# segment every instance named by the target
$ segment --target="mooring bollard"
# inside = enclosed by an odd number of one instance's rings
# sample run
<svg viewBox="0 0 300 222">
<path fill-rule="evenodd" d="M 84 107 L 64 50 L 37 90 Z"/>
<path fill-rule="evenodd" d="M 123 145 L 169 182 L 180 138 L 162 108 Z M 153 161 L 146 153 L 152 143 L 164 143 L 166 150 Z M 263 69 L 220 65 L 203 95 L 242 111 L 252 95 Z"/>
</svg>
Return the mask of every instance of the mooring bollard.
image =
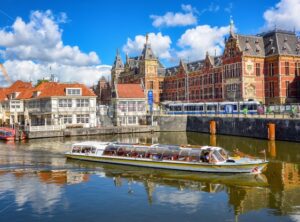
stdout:
<svg viewBox="0 0 300 222">
<path fill-rule="evenodd" d="M 268 139 L 271 140 L 275 140 L 275 124 L 273 123 L 269 123 L 268 126 Z"/>
<path fill-rule="evenodd" d="M 268 141 L 268 151 L 271 157 L 275 158 L 276 156 L 276 142 L 274 141 Z"/>
<path fill-rule="evenodd" d="M 217 146 L 216 139 L 217 136 L 215 135 L 210 135 L 210 146 Z"/>
<path fill-rule="evenodd" d="M 216 122 L 213 120 L 211 120 L 210 123 L 210 134 L 215 135 L 216 133 Z"/>
</svg>

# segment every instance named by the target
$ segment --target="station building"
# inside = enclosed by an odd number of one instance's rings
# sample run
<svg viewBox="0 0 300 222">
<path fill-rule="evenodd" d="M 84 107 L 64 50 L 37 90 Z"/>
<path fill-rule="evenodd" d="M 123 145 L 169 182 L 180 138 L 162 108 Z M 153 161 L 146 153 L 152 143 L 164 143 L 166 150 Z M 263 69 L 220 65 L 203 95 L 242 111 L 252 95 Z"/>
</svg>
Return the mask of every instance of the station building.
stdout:
<svg viewBox="0 0 300 222">
<path fill-rule="evenodd" d="M 199 102 L 242 101 L 255 100 L 267 105 L 274 104 L 278 104 L 295 103 L 300 102 L 300 40 L 295 32 L 276 29 L 265 33 L 254 35 L 244 35 L 235 33 L 233 21 L 231 21 L 229 35 L 224 41 L 225 48 L 223 54 L 218 56 L 207 53 L 203 60 L 188 62 L 180 61 L 178 66 L 165 68 L 154 54 L 147 36 L 143 51 L 140 56 L 130 58 L 126 54 L 126 61 L 124 65 L 118 51 L 112 69 L 112 85 L 119 83 L 138 83 L 142 85 L 146 95 L 149 90 L 153 90 L 155 107 L 159 107 L 162 102 L 167 101 Z"/>
</svg>

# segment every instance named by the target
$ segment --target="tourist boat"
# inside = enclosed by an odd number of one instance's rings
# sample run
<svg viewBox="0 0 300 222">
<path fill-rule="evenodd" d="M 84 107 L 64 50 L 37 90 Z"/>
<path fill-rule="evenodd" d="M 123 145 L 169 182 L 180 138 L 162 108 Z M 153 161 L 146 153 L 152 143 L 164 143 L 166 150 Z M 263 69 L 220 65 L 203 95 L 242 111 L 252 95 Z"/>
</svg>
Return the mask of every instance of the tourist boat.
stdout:
<svg viewBox="0 0 300 222">
<path fill-rule="evenodd" d="M 147 167 L 165 169 L 200 172 L 223 173 L 260 173 L 267 165 L 268 161 L 261 159 L 255 159 L 247 157 L 233 157 L 229 156 L 227 151 L 220 147 L 208 146 L 187 146 L 169 145 L 155 144 L 151 145 L 119 143 L 115 142 L 83 142 L 73 144 L 71 150 L 65 154 L 67 158 L 108 163 L 120 164 L 134 166 Z"/>
</svg>

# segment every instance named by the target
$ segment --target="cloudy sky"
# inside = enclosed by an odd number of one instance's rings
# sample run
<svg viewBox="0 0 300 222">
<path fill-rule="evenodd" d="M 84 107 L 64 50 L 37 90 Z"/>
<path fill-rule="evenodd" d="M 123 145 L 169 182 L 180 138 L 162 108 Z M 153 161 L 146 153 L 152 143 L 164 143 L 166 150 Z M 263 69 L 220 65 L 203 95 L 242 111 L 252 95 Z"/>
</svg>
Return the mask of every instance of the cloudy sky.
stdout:
<svg viewBox="0 0 300 222">
<path fill-rule="evenodd" d="M 224 38 L 228 33 L 230 16 L 234 20 L 236 32 L 246 34 L 256 34 L 276 28 L 300 31 L 300 0 L 235 0 L 229 1 L 221 0 L 203 1 L 195 0 L 186 1 L 168 0 L 160 1 L 156 0 L 148 1 L 129 0 L 125 1 L 119 0 L 112 1 L 80 0 L 45 0 L 41 1 L 31 0 L 1 0 L 0 11 L 0 59 L 12 80 L 21 79 L 27 81 L 33 81 L 48 76 L 53 73 L 62 81 L 77 81 L 92 85 L 103 75 L 108 76 L 118 47 L 124 60 L 126 52 L 131 56 L 139 55 L 145 41 L 145 34 L 149 32 L 149 38 L 155 53 L 167 67 L 178 64 L 179 57 L 189 61 L 203 58 L 207 50 L 212 54 L 222 54 L 224 44 Z M 8 84 L 0 74 L 0 87 Z"/>
</svg>

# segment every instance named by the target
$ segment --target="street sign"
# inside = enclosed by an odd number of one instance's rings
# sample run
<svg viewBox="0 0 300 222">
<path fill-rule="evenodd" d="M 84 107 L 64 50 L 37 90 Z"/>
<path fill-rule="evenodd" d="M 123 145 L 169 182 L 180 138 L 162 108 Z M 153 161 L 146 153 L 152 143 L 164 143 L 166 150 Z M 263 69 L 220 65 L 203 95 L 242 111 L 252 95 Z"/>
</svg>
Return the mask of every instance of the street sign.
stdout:
<svg viewBox="0 0 300 222">
<path fill-rule="evenodd" d="M 150 90 L 148 92 L 148 102 L 150 109 L 150 113 L 152 113 L 153 103 L 153 92 L 154 91 Z"/>
<path fill-rule="evenodd" d="M 153 104 L 153 92 L 154 91 L 150 90 L 148 92 L 148 104 L 151 105 Z"/>
</svg>

